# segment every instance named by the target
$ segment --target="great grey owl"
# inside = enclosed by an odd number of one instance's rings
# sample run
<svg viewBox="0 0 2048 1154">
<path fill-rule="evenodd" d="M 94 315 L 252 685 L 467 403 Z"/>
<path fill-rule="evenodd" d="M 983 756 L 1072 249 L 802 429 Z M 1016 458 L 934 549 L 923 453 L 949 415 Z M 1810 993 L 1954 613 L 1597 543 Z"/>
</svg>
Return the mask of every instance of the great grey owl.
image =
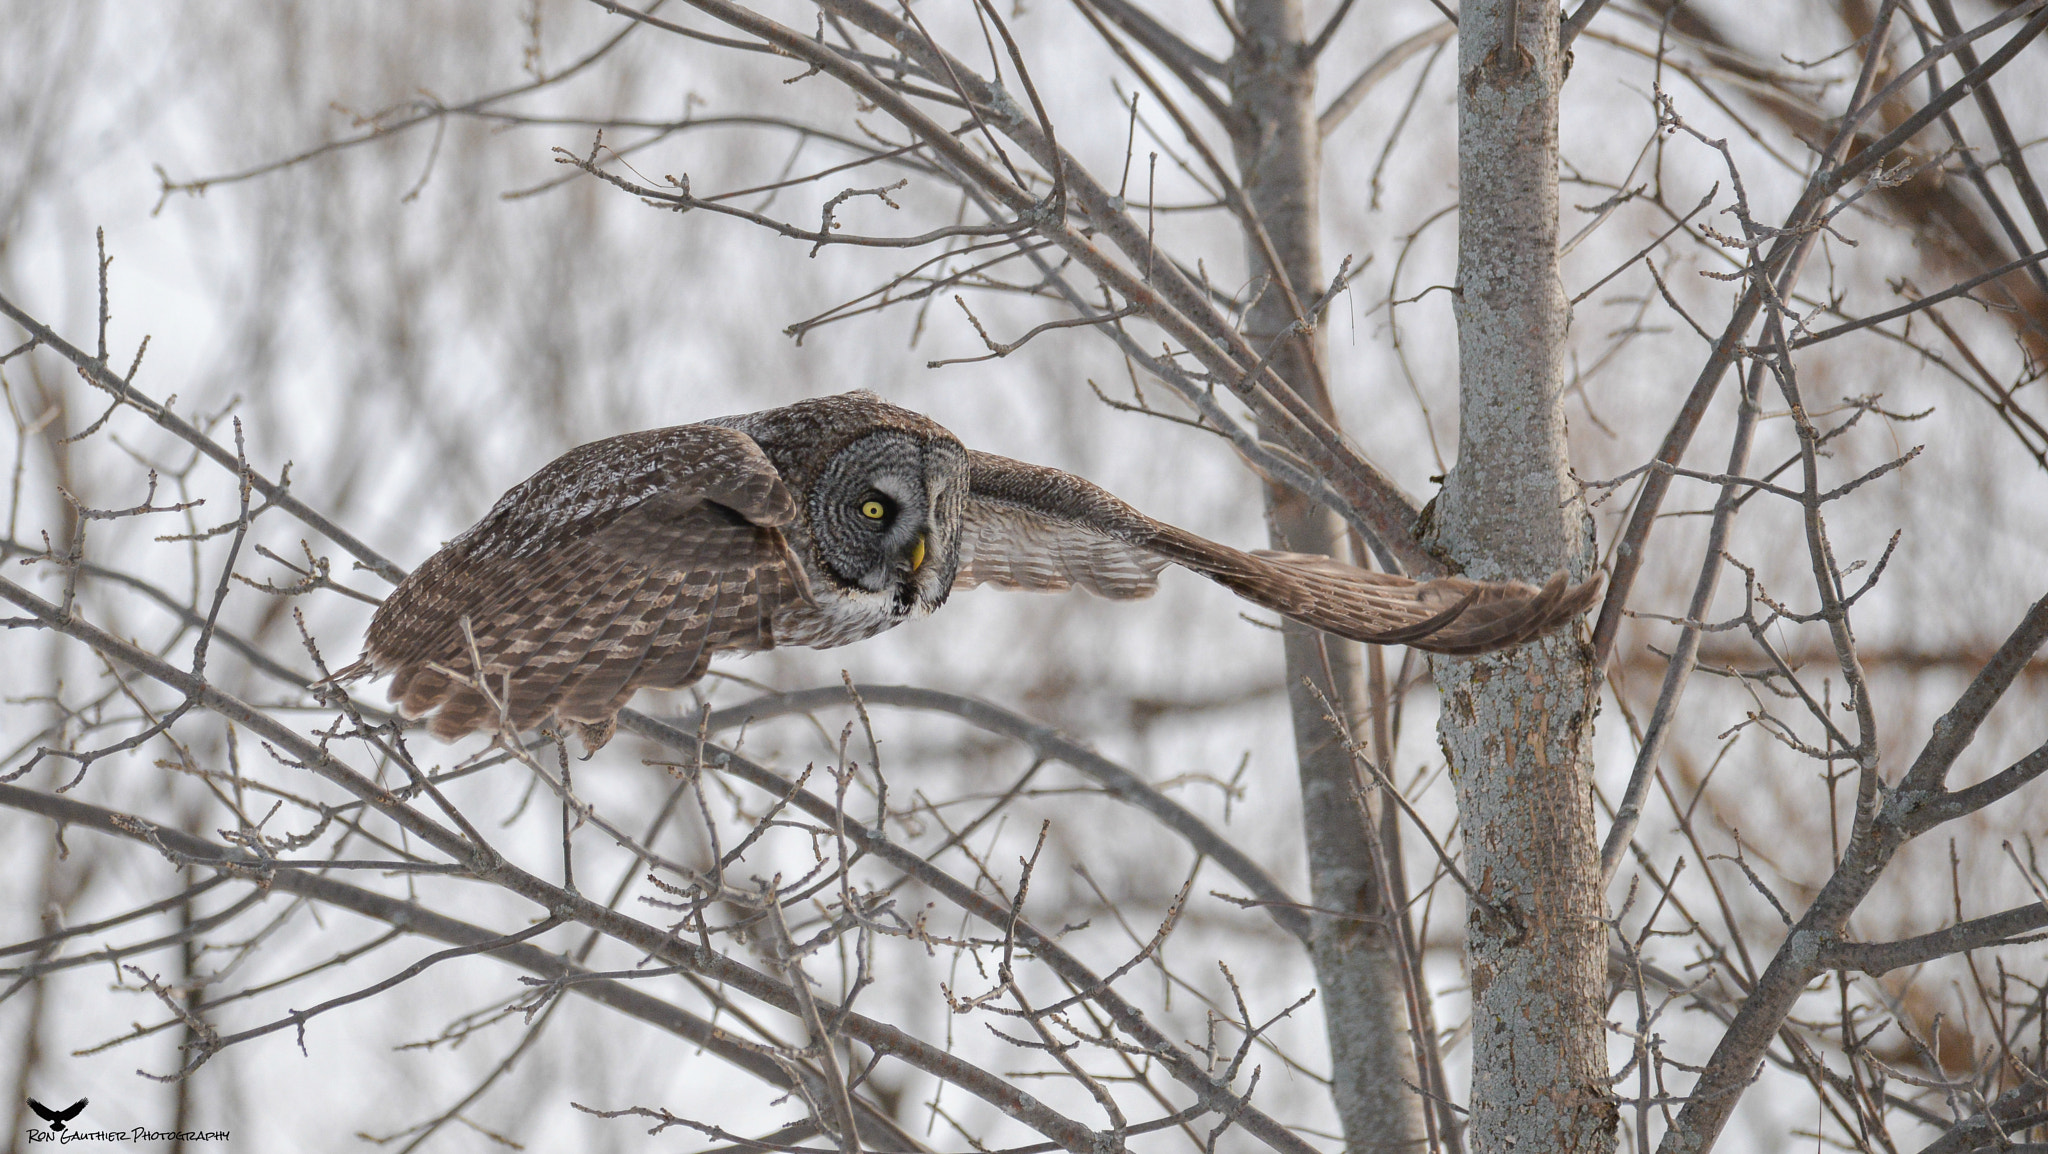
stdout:
<svg viewBox="0 0 2048 1154">
<path fill-rule="evenodd" d="M 1464 655 L 1517 644 L 1585 610 L 1598 582 L 1571 587 L 1560 572 L 1546 587 L 1445 578 L 1423 581 L 1372 573 L 1319 556 L 1233 549 L 1152 519 L 1076 475 L 970 450 L 937 422 L 858 391 L 743 415 L 615 437 L 573 449 L 506 493 L 480 521 L 421 565 L 382 603 L 368 630 L 363 660 L 336 677 L 390 674 L 390 697 L 408 717 L 432 715 L 432 732 L 449 740 L 479 729 L 571 726 L 592 750 L 609 738 L 617 714 L 639 687 L 682 688 L 701 678 L 713 653 L 799 645 L 823 648 L 861 640 L 939 608 L 952 591 L 981 584 L 1046 592 L 1078 587 L 1115 600 L 1149 596 L 1167 562 L 1183 565 L 1286 617 L 1346 638 Z"/>
</svg>

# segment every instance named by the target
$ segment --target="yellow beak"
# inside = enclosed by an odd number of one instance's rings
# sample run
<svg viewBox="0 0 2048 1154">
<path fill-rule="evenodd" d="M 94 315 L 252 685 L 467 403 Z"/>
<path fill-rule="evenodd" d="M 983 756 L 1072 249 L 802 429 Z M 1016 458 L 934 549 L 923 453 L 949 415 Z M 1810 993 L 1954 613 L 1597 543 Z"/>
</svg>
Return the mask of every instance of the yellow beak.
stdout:
<svg viewBox="0 0 2048 1154">
<path fill-rule="evenodd" d="M 916 540 L 910 556 L 911 567 L 913 572 L 920 570 L 927 556 L 926 540 L 925 535 L 919 534 Z"/>
</svg>

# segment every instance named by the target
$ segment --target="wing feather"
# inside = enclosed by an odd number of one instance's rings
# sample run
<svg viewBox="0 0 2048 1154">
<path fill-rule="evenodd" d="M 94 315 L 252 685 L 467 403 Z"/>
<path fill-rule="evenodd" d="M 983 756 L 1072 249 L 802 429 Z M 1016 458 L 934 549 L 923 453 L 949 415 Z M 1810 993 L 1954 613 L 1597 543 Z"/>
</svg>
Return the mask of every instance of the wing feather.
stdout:
<svg viewBox="0 0 2048 1154">
<path fill-rule="evenodd" d="M 1152 519 L 1078 476 L 983 453 L 970 453 L 971 479 L 961 584 L 987 583 L 1012 588 L 1057 592 L 1074 586 L 1111 597 L 1149 596 L 1167 562 L 1186 567 L 1291 620 L 1353 640 L 1383 644 L 1405 644 L 1434 652 L 1467 655 L 1519 644 L 1584 613 L 1601 591 L 1598 577 L 1574 586 L 1560 570 L 1541 589 L 1521 582 L 1486 582 L 1457 577 L 1423 580 L 1366 571 L 1328 557 L 1268 551 L 1244 552 Z"/>
<path fill-rule="evenodd" d="M 433 715 L 432 731 L 448 739 L 498 724 L 492 696 L 504 703 L 515 731 L 555 722 L 574 722 L 607 735 L 612 717 L 639 687 L 679 688 L 700 677 L 712 651 L 765 649 L 773 646 L 772 618 L 779 607 L 809 600 L 809 590 L 780 529 L 796 516 L 796 506 L 770 461 L 744 433 L 713 426 L 686 426 L 612 439 L 572 451 L 508 493 L 479 524 L 424 563 L 381 606 L 370 628 L 365 654 L 373 670 L 392 673 L 391 696 L 409 716 Z M 482 663 L 482 693 L 461 624 L 465 613 Z"/>
<path fill-rule="evenodd" d="M 1015 506 L 969 497 L 966 514 L 967 530 L 963 535 L 962 563 L 954 582 L 955 589 L 985 584 L 1008 589 L 1054 592 L 1076 587 L 1110 599 L 1135 599 L 1151 596 L 1166 562 L 1160 555 L 1070 523 L 1052 520 Z"/>
<path fill-rule="evenodd" d="M 1057 592 L 1077 587 L 1112 600 L 1150 597 L 1167 560 L 1153 550 L 1102 529 L 1136 512 L 1104 491 L 1070 473 L 979 452 L 970 452 L 970 491 L 963 517 L 962 561 L 953 588 L 969 588 L 981 584 L 1026 591 Z"/>
</svg>

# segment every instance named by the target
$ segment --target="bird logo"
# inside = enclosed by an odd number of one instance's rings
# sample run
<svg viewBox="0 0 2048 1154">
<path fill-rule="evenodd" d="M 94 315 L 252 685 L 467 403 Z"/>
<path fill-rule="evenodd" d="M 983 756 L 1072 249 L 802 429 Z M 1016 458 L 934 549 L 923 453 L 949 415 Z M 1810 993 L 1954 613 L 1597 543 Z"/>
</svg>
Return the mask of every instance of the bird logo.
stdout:
<svg viewBox="0 0 2048 1154">
<path fill-rule="evenodd" d="M 76 1117 L 86 1106 L 89 1099 L 81 1099 L 64 1110 L 55 1110 L 33 1099 L 28 1099 L 28 1104 L 49 1126 L 52 1133 L 62 1133 L 66 1128 L 66 1123 Z"/>
</svg>

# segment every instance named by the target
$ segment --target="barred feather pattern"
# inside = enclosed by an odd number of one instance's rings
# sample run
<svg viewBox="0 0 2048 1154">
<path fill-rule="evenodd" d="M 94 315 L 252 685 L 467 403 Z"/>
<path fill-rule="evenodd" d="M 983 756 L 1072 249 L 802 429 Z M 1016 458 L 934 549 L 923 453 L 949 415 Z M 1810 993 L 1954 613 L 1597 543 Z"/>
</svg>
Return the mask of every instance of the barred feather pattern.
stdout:
<svg viewBox="0 0 2048 1154">
<path fill-rule="evenodd" d="M 972 450 L 969 454 L 971 484 L 960 574 L 954 583 L 958 589 L 984 583 L 1006 589 L 1051 592 L 1077 587 L 1114 600 L 1150 597 L 1169 559 L 1150 547 L 1150 538 L 1160 524 L 1076 474 Z"/>
<path fill-rule="evenodd" d="M 1055 590 L 1076 586 L 1111 597 L 1146 597 L 1156 585 L 1156 575 L 1168 562 L 1198 572 L 1250 601 L 1300 623 L 1359 642 L 1402 644 L 1451 655 L 1470 655 L 1519 644 L 1576 617 L 1592 605 L 1602 586 L 1598 578 L 1574 585 L 1559 571 L 1541 589 L 1521 582 L 1483 582 L 1457 577 L 1422 580 L 1367 571 L 1327 557 L 1270 551 L 1242 552 L 1149 517 L 1098 487 L 1071 473 L 971 452 L 973 486 L 970 506 L 972 555 L 962 568 L 965 578 L 1015 588 Z"/>
<path fill-rule="evenodd" d="M 619 437 L 570 452 L 506 494 L 483 520 L 427 561 L 393 592 L 373 620 L 365 645 L 370 668 L 392 674 L 390 697 L 408 717 L 433 714 L 433 733 L 450 739 L 506 721 L 515 732 L 554 720 L 586 727 L 585 740 L 601 739 L 624 702 L 641 686 L 685 686 L 700 677 L 713 652 L 772 648 L 776 610 L 809 597 L 780 528 L 798 516 L 794 501 L 766 456 L 745 434 L 708 426 L 687 426 Z"/>
<path fill-rule="evenodd" d="M 1346 638 L 1465 655 L 1521 643 L 1582 613 L 1599 593 L 1598 579 L 1575 585 L 1559 572 L 1543 587 L 1451 577 L 1420 581 L 1362 570 L 1327 557 L 1233 549 L 1148 517 L 1080 476 L 966 449 L 931 419 L 857 391 L 714 421 L 611 438 L 572 450 L 509 491 L 478 523 L 429 559 L 392 592 L 370 623 L 363 660 L 335 677 L 390 674 L 390 699 L 445 740 L 483 729 L 503 735 L 550 725 L 573 727 L 591 750 L 609 740 L 617 713 L 640 687 L 683 688 L 702 677 L 712 655 L 797 644 L 823 648 L 858 641 L 940 607 L 953 589 L 980 586 L 1047 592 L 1078 588 L 1113 600 L 1149 597 L 1168 563 L 1188 568 L 1289 619 Z M 852 513 L 889 498 L 889 516 Z"/>
</svg>

